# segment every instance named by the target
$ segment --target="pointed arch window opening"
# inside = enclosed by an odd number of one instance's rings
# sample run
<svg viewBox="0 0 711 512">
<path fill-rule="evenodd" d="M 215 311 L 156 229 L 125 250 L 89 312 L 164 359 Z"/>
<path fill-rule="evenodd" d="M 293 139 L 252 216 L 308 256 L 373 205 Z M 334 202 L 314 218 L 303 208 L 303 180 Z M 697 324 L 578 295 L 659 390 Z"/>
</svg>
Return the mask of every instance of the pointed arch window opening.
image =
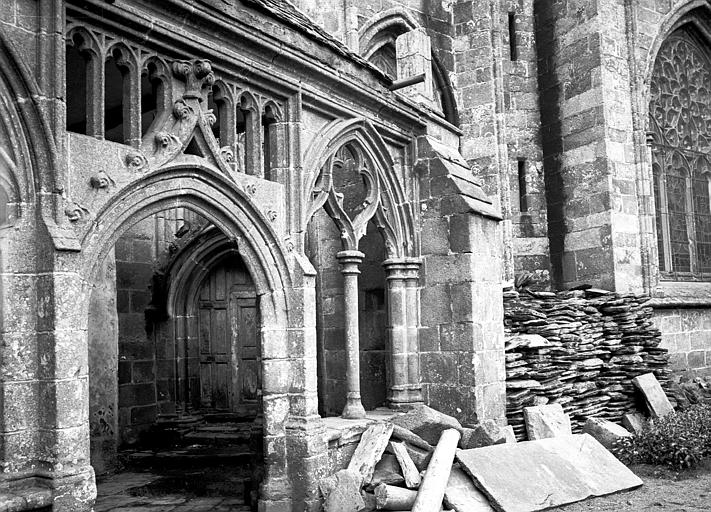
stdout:
<svg viewBox="0 0 711 512">
<path fill-rule="evenodd" d="M 663 279 L 685 281 L 711 281 L 711 113 L 709 105 L 711 98 L 711 60 L 708 46 L 691 28 L 681 27 L 665 41 L 657 57 L 650 86 L 651 97 L 649 107 L 654 198 L 660 273 Z"/>
</svg>

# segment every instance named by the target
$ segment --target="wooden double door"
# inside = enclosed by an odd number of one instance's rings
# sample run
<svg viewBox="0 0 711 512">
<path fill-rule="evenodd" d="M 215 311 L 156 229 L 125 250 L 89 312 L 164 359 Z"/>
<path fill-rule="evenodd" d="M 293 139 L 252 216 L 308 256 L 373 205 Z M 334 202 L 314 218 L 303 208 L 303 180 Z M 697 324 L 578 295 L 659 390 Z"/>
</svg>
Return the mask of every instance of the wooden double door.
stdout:
<svg viewBox="0 0 711 512">
<path fill-rule="evenodd" d="M 206 278 L 200 288 L 198 310 L 198 337 L 200 396 L 201 407 L 207 410 L 248 414 L 258 413 L 261 396 L 261 363 L 258 308 L 255 288 L 247 271 L 238 258 L 232 258 L 216 267 Z"/>
</svg>

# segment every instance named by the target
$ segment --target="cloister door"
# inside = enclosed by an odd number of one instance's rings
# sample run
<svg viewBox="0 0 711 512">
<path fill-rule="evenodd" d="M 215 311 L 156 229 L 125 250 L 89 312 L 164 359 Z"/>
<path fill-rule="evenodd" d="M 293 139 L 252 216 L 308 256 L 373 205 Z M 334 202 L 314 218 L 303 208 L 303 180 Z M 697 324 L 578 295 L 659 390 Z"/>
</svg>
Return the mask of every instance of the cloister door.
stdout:
<svg viewBox="0 0 711 512">
<path fill-rule="evenodd" d="M 200 403 L 203 408 L 219 411 L 250 412 L 256 411 L 261 385 L 261 363 L 258 332 L 258 316 L 255 291 L 248 274 L 241 266 L 230 264 L 221 264 L 207 277 L 201 288 L 199 296 L 198 337 L 200 392 Z"/>
</svg>

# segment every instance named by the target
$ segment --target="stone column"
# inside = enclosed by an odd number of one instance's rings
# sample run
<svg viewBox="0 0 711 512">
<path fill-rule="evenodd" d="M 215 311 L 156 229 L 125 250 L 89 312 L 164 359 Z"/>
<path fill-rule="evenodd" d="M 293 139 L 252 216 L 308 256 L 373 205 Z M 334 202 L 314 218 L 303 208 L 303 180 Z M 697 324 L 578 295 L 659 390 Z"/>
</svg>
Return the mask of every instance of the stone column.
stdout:
<svg viewBox="0 0 711 512">
<path fill-rule="evenodd" d="M 346 351 L 346 372 L 347 398 L 342 417 L 349 419 L 356 419 L 365 417 L 365 411 L 361 402 L 360 383 L 359 319 L 358 304 L 358 276 L 360 272 L 358 268 L 364 257 L 362 252 L 355 250 L 348 250 L 337 253 L 337 257 L 341 266 L 341 271 L 344 277 L 344 304 Z"/>
<path fill-rule="evenodd" d="M 396 42 L 397 70 L 397 76 L 400 80 L 424 73 L 424 81 L 401 89 L 400 92 L 414 101 L 432 106 L 434 94 L 433 89 L 432 68 L 431 41 L 424 28 L 419 28 L 405 33 L 397 37 Z"/>
<path fill-rule="evenodd" d="M 407 321 L 408 361 L 408 384 L 409 406 L 424 402 L 422 394 L 422 388 L 420 379 L 419 329 L 420 325 L 419 276 L 421 261 L 409 259 L 406 264 L 405 284 Z"/>
<path fill-rule="evenodd" d="M 389 406 L 394 409 L 405 408 L 423 401 L 419 379 L 418 312 L 418 298 L 417 289 L 419 273 L 419 262 L 403 260 L 387 260 L 383 263 L 388 283 L 388 306 L 389 364 L 389 383 L 388 398 Z"/>
</svg>

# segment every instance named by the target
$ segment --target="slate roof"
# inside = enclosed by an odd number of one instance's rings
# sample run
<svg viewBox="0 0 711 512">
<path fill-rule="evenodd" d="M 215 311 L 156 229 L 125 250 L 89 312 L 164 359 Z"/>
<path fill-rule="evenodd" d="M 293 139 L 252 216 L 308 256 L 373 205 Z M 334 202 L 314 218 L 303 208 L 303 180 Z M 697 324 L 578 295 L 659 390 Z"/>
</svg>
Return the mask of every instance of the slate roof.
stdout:
<svg viewBox="0 0 711 512">
<path fill-rule="evenodd" d="M 287 0 L 241 0 L 243 4 L 254 8 L 294 28 L 313 40 L 328 47 L 338 54 L 368 69 L 387 83 L 392 83 L 392 78 L 377 67 L 359 55 L 353 52 L 345 45 L 335 38 L 314 22 Z"/>
</svg>

